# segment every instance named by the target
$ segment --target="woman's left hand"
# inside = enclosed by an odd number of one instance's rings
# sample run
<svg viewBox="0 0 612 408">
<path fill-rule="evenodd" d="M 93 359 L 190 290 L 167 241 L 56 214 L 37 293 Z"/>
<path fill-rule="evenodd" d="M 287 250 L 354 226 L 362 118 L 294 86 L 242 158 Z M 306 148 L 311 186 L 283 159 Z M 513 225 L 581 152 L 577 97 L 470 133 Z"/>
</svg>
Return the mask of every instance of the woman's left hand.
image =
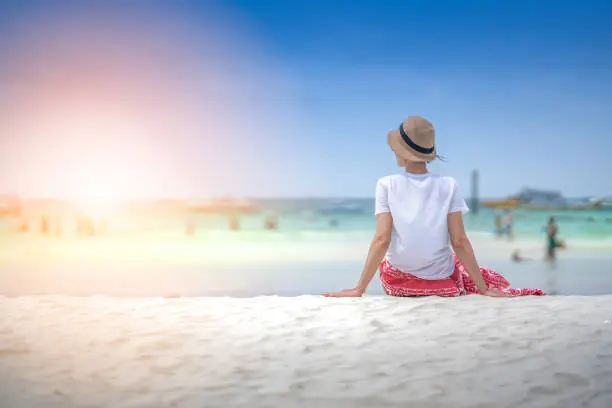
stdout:
<svg viewBox="0 0 612 408">
<path fill-rule="evenodd" d="M 498 290 L 497 290 L 488 289 L 480 293 L 483 294 L 481 295 L 492 297 L 502 297 L 506 298 L 513 297 L 517 297 L 518 295 Z"/>
<path fill-rule="evenodd" d="M 323 296 L 328 297 L 360 297 L 363 295 L 363 291 L 357 288 L 353 288 L 351 289 L 345 289 L 341 291 L 333 293 L 323 293 Z"/>
</svg>

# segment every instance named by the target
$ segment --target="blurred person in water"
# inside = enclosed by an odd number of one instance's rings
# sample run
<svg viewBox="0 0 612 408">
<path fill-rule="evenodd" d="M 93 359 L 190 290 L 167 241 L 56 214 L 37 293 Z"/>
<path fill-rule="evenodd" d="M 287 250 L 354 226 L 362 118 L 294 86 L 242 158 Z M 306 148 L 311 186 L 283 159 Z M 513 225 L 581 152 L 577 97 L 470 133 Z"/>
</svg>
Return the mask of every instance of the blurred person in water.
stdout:
<svg viewBox="0 0 612 408">
<path fill-rule="evenodd" d="M 378 179 L 375 201 L 376 230 L 361 277 L 355 287 L 332 293 L 323 293 L 329 297 L 362 297 L 378 268 L 383 289 L 390 296 L 456 296 L 476 293 L 493 297 L 509 297 L 523 295 L 542 295 L 543 291 L 536 289 L 511 289 L 507 280 L 492 270 L 479 267 L 463 224 L 463 214 L 469 210 L 456 182 L 452 177 L 431 174 L 426 165 L 437 158 L 434 127 L 428 120 L 412 115 L 387 134 L 387 142 L 396 157 L 398 166 L 403 167 L 405 172 Z"/>
<path fill-rule="evenodd" d="M 563 241 L 559 240 L 557 236 L 558 232 L 558 228 L 554 217 L 551 216 L 549 219 L 548 224 L 546 228 L 547 240 L 547 246 L 546 259 L 553 264 L 556 263 L 556 252 L 557 248 L 565 249 L 565 244 Z"/>
<path fill-rule="evenodd" d="M 528 257 L 524 257 L 519 249 L 518 249 L 514 251 L 511 256 L 512 261 L 516 262 L 517 263 L 529 261 L 533 260 L 533 259 Z"/>
<path fill-rule="evenodd" d="M 505 232 L 508 239 L 508 240 L 512 240 L 513 238 L 513 214 L 511 210 L 507 210 L 507 212 L 505 218 Z"/>
<path fill-rule="evenodd" d="M 237 215 L 233 214 L 232 213 L 229 217 L 228 222 L 228 227 L 230 231 L 238 231 L 240 228 L 240 221 Z"/>
<path fill-rule="evenodd" d="M 500 214 L 496 212 L 494 219 L 495 233 L 497 237 L 497 238 L 501 238 L 504 232 L 502 224 L 502 219 L 501 214 Z"/>
<path fill-rule="evenodd" d="M 268 230 L 276 230 L 278 227 L 278 222 L 277 218 L 275 214 L 271 214 L 266 217 L 264 224 L 264 228 Z"/>
</svg>

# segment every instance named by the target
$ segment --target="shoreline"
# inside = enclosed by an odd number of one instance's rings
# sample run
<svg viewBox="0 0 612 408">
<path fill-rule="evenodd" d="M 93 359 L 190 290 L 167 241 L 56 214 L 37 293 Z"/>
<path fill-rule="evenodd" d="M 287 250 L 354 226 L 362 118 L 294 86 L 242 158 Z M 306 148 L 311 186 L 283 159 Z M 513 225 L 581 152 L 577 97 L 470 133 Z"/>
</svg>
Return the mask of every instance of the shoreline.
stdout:
<svg viewBox="0 0 612 408">
<path fill-rule="evenodd" d="M 291 296 L 314 295 L 350 287 L 357 281 L 364 261 L 311 261 L 305 262 L 259 262 L 248 265 L 243 264 L 213 263 L 182 265 L 157 264 L 153 262 L 134 264 L 119 262 L 113 264 L 77 263 L 66 263 L 59 265 L 29 266 L 0 266 L 0 295 L 51 295 L 59 294 L 85 296 L 155 297 L 186 297 L 219 296 L 255 297 L 265 295 Z M 570 295 L 599 295 L 612 293 L 612 255 L 604 258 L 561 258 L 555 268 L 543 262 L 538 261 L 516 264 L 506 259 L 490 259 L 479 257 L 480 265 L 500 272 L 514 288 L 539 288 L 549 294 Z M 367 295 L 384 295 L 379 279 L 376 275 L 367 291 Z"/>
<path fill-rule="evenodd" d="M 321 261 L 355 261 L 365 259 L 372 232 L 326 232 L 322 233 L 309 231 L 284 233 L 275 231 L 254 233 L 246 232 L 209 233 L 203 236 L 186 237 L 178 233 L 151 235 L 143 234 L 98 236 L 94 237 L 9 235 L 0 235 L 0 266 L 38 265 L 42 263 L 51 265 L 66 262 L 94 262 L 111 263 L 115 262 L 144 263 L 151 261 L 181 265 L 195 264 L 199 262 L 250 263 L 254 262 Z M 538 259 L 545 253 L 545 239 L 520 238 L 510 241 L 496 238 L 489 233 L 467 231 L 478 258 L 508 258 L 516 250 L 520 250 L 522 255 Z M 568 248 L 558 251 L 559 257 L 612 257 L 612 239 L 581 240 L 567 240 Z"/>
<path fill-rule="evenodd" d="M 358 237 L 340 234 L 332 240 L 320 241 L 321 235 L 309 234 L 306 240 L 291 240 L 281 232 L 255 235 L 225 234 L 221 242 L 205 237 L 182 237 L 177 234 L 128 237 L 108 236 L 83 238 L 69 237 L 0 237 L 0 294 L 11 295 L 51 294 L 141 296 L 221 296 L 226 295 L 244 297 L 272 294 L 297 296 L 341 289 L 353 285 L 363 267 L 369 244 L 369 234 Z M 480 265 L 497 271 L 509 280 L 512 287 L 529 287 L 564 295 L 588 295 L 612 293 L 612 251 L 605 248 L 575 247 L 560 251 L 556 269 L 544 261 L 545 243 L 519 239 L 512 242 L 497 240 L 489 235 L 471 232 L 470 236 Z M 534 259 L 519 263 L 511 262 L 510 255 L 519 248 L 522 256 Z M 376 276 L 368 290 L 368 294 L 383 294 Z"/>
</svg>

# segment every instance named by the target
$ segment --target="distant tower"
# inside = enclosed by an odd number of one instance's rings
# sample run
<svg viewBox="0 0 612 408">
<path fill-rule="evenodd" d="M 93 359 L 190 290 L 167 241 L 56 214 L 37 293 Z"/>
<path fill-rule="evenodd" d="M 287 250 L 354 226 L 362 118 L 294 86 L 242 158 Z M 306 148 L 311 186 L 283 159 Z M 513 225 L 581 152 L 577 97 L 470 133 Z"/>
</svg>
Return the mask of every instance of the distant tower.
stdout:
<svg viewBox="0 0 612 408">
<path fill-rule="evenodd" d="M 472 171 L 471 182 L 471 209 L 474 214 L 478 214 L 479 204 L 479 173 L 477 169 Z"/>
</svg>

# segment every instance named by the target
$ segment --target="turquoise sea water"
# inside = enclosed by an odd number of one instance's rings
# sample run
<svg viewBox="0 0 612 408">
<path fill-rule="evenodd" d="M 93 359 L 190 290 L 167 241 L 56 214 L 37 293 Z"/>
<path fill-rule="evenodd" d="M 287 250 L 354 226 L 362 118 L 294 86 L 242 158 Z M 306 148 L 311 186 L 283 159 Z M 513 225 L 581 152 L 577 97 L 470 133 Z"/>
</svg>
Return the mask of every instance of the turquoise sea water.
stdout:
<svg viewBox="0 0 612 408">
<path fill-rule="evenodd" d="M 310 233 L 316 232 L 349 237 L 353 234 L 357 237 L 373 232 L 375 224 L 373 213 L 374 202 L 370 199 L 353 199 L 345 200 L 323 199 L 264 199 L 252 201 L 260 210 L 256 215 L 239 215 L 240 227 L 243 236 L 263 231 L 264 219 L 273 213 L 278 219 L 278 232 L 295 237 L 308 237 Z M 517 238 L 532 239 L 542 239 L 544 234 L 543 229 L 550 216 L 555 216 L 561 235 L 567 239 L 586 240 L 594 241 L 612 239 L 612 210 L 588 211 L 552 211 L 514 210 L 514 232 Z M 166 216 L 141 216 L 136 213 L 127 216 L 109 218 L 109 232 L 147 232 L 160 234 L 182 232 L 187 221 L 191 221 L 200 233 L 228 231 L 228 217 L 224 215 L 201 214 Z M 495 213 L 492 209 L 482 208 L 477 212 L 472 211 L 464 216 L 466 230 L 493 234 Z M 355 212 L 347 213 L 340 212 L 332 213 L 318 211 L 338 203 L 349 206 Z M 0 229 L 5 231 L 10 224 L 14 224 L 14 220 L 0 218 Z"/>
<path fill-rule="evenodd" d="M 228 231 L 228 216 L 204 214 L 157 216 L 134 215 L 110 218 L 106 238 L 79 239 L 64 237 L 33 240 L 39 251 L 52 251 L 56 243 L 75 243 L 62 247 L 91 251 L 99 244 L 125 242 L 129 245 L 143 244 L 161 251 L 186 251 L 185 256 L 222 250 L 232 257 L 212 262 L 196 256 L 191 263 L 182 262 L 161 264 L 141 256 L 137 263 L 87 264 L 46 265 L 17 267 L 0 263 L 0 294 L 28 294 L 45 293 L 92 294 L 137 296 L 162 295 L 213 295 L 246 296 L 269 294 L 287 295 L 314 294 L 350 286 L 358 279 L 375 226 L 372 200 L 342 200 L 362 210 L 354 213 L 321 213 L 317 210 L 338 200 L 258 200 L 254 202 L 262 211 L 256 214 L 240 216 L 240 231 Z M 514 211 L 515 240 L 511 243 L 494 239 L 494 211 L 485 208 L 464 215 L 466 227 L 471 236 L 481 265 L 499 270 L 517 287 L 532 286 L 562 294 L 593 294 L 612 293 L 612 211 Z M 551 215 L 556 216 L 561 238 L 567 242 L 568 249 L 559 253 L 559 263 L 553 267 L 543 261 L 545 234 L 542 229 Z M 4 219 L 0 225 L 2 243 L 9 243 L 16 235 L 6 228 L 12 221 Z M 533 261 L 522 264 L 510 262 L 510 253 L 519 248 Z M 278 230 L 273 232 L 264 230 L 264 220 L 273 213 L 278 219 Z M 187 221 L 196 227 L 195 236 L 186 238 L 184 232 Z M 380 285 L 374 281 L 369 293 L 381 294 Z M 125 241 L 112 239 L 113 235 L 130 238 Z M 250 261 L 253 251 L 257 252 L 257 260 Z"/>
<path fill-rule="evenodd" d="M 308 236 L 307 232 L 322 232 L 341 235 L 348 239 L 352 235 L 360 238 L 373 232 L 375 224 L 373 213 L 374 200 L 365 199 L 343 200 L 342 203 L 361 208 L 362 212 L 348 213 L 319 213 L 318 209 L 325 208 L 337 200 L 262 200 L 254 202 L 263 210 L 261 214 L 240 216 L 241 230 L 252 232 L 261 231 L 265 217 L 270 213 L 278 216 L 279 230 L 296 238 Z M 569 240 L 601 243 L 607 240 L 612 240 L 612 211 L 551 211 L 515 210 L 514 215 L 514 231 L 516 238 L 535 240 L 544 240 L 544 228 L 550 216 L 555 216 L 561 236 Z M 467 230 L 493 234 L 495 211 L 483 207 L 478 212 L 473 211 L 465 215 L 464 220 Z M 200 230 L 227 230 L 227 218 L 222 216 L 199 215 L 193 217 L 194 222 Z M 159 220 L 159 227 L 169 227 L 178 221 L 169 219 L 164 221 Z"/>
</svg>

